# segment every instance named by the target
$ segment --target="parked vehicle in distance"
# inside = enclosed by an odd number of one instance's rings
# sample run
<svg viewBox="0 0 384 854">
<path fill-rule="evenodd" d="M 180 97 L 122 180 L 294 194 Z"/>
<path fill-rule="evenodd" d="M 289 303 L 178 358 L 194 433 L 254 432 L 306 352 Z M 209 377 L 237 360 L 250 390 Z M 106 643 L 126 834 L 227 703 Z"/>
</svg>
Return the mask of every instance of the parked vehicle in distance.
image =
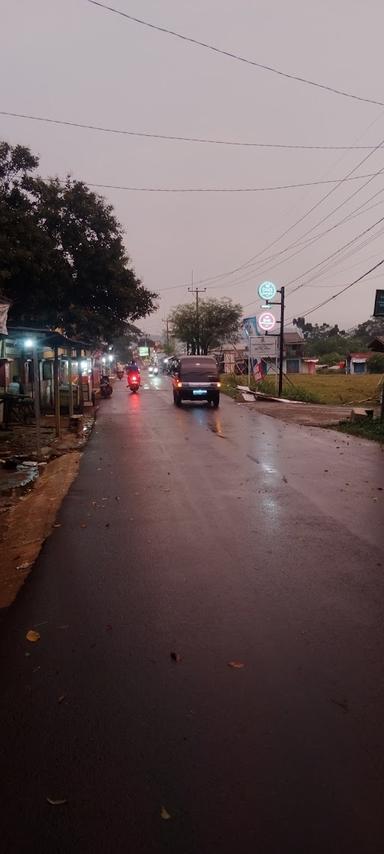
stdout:
<svg viewBox="0 0 384 854">
<path fill-rule="evenodd" d="M 113 389 L 110 379 L 108 375 L 103 375 L 100 380 L 100 393 L 102 398 L 108 398 L 112 395 Z"/>
<path fill-rule="evenodd" d="M 173 398 L 176 406 L 181 406 L 183 400 L 198 402 L 206 402 L 216 408 L 219 406 L 220 394 L 220 377 L 217 362 L 213 356 L 183 356 L 178 359 L 176 364 L 173 369 L 172 383 L 173 387 Z"/>
</svg>

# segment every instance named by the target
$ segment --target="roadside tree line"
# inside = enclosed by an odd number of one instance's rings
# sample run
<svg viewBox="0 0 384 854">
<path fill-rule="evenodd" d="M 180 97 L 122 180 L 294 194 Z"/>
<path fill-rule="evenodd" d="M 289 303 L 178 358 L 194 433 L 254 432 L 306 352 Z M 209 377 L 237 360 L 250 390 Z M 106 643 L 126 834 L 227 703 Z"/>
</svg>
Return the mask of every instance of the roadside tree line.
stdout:
<svg viewBox="0 0 384 854">
<path fill-rule="evenodd" d="M 146 316 L 156 308 L 156 294 L 146 289 L 136 274 L 124 245 L 124 231 L 107 201 L 90 190 L 84 182 L 75 180 L 69 176 L 63 182 L 56 178 L 45 179 L 37 174 L 39 160 L 27 147 L 0 142 L 0 296 L 10 299 L 9 321 L 15 324 L 48 326 L 61 329 L 70 337 L 95 342 L 109 342 L 115 337 L 126 333 L 132 323 Z"/>
</svg>

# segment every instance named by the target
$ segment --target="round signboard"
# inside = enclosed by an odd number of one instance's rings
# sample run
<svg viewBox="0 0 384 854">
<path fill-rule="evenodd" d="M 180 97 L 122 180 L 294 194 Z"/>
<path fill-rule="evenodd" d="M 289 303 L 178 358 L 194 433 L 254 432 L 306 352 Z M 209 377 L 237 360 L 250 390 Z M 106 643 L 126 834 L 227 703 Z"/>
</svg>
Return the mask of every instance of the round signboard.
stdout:
<svg viewBox="0 0 384 854">
<path fill-rule="evenodd" d="M 259 296 L 264 300 L 272 300 L 276 296 L 277 290 L 276 286 L 271 281 L 266 281 L 259 285 L 258 292 Z"/>
<path fill-rule="evenodd" d="M 265 332 L 269 332 L 274 329 L 276 324 L 276 320 L 273 314 L 269 311 L 265 311 L 258 317 L 257 322 L 259 327 Z"/>
</svg>

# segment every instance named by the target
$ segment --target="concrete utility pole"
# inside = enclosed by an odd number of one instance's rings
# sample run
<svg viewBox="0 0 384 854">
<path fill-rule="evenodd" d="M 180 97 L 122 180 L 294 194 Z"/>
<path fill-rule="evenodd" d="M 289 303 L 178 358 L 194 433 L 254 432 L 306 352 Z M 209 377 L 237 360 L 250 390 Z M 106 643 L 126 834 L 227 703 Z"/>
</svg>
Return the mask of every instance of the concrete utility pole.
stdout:
<svg viewBox="0 0 384 854">
<path fill-rule="evenodd" d="M 188 289 L 188 291 L 195 294 L 196 298 L 196 345 L 197 355 L 200 355 L 200 339 L 199 318 L 199 294 L 205 292 L 206 288 L 199 289 L 198 287 L 194 288 L 193 285 L 193 272 L 192 275 L 192 285 Z"/>
</svg>

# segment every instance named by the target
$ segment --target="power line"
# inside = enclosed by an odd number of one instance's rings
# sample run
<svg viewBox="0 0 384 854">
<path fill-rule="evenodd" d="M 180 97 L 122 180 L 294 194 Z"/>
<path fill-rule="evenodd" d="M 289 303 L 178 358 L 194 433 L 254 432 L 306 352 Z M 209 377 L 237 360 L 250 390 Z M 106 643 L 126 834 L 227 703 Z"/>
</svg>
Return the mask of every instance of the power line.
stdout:
<svg viewBox="0 0 384 854">
<path fill-rule="evenodd" d="M 358 240 L 370 232 L 378 225 L 384 221 L 384 215 L 366 229 L 361 232 L 352 239 L 336 250 L 321 261 L 306 270 L 303 274 L 292 279 L 287 283 L 287 287 L 293 284 L 306 275 L 324 264 L 328 261 L 332 259 L 346 249 L 353 245 Z M 302 288 L 305 284 L 300 284 L 291 291 L 290 295 Z"/>
<path fill-rule="evenodd" d="M 345 151 L 356 150 L 376 150 L 375 146 L 341 145 L 315 145 L 297 144 L 265 143 L 249 141 L 216 139 L 212 138 L 180 136 L 180 135 L 163 134 L 156 132 L 139 131 L 114 128 L 72 121 L 14 112 L 0 110 L 0 116 L 25 119 L 32 121 L 95 131 L 109 134 L 169 141 L 236 147 L 247 147 L 260 149 L 293 150 Z"/>
<path fill-rule="evenodd" d="M 280 258 L 276 263 L 272 263 L 289 249 L 288 247 L 273 255 L 264 259 L 261 263 L 262 267 L 247 273 L 244 279 L 244 276 L 232 283 L 224 286 L 226 288 L 235 287 L 248 281 L 258 272 L 262 275 L 282 265 L 296 257 L 323 237 L 343 225 L 358 217 L 367 213 L 377 204 L 363 210 L 367 204 L 378 195 L 384 192 L 384 187 L 356 208 L 349 214 L 327 229 L 303 242 L 301 237 L 290 245 L 290 248 L 299 247 L 294 252 L 287 257 Z M 223 287 L 222 283 L 213 285 L 207 287 L 211 288 Z M 351 244 L 362 235 L 360 234 L 350 242 Z M 342 251 L 343 247 L 337 251 Z M 291 284 L 291 281 L 286 284 Z M 377 203 L 382 204 L 383 202 Z"/>
<path fill-rule="evenodd" d="M 198 40 L 194 38 L 144 20 L 102 3 L 97 0 L 86 0 L 91 4 L 122 17 L 133 22 L 159 32 L 172 36 L 181 40 L 237 61 L 277 75 L 284 78 L 304 84 L 329 92 L 333 94 L 373 105 L 384 106 L 384 102 L 372 98 L 368 98 L 361 96 L 321 83 L 311 80 L 302 76 L 292 74 L 277 68 L 244 57 L 231 51 L 227 51 L 209 43 Z"/>
<path fill-rule="evenodd" d="M 300 311 L 300 316 L 308 317 L 308 316 L 335 299 L 342 294 L 364 279 L 377 269 L 384 264 L 384 258 L 381 260 L 369 270 L 356 279 L 352 282 L 330 297 L 323 301 L 317 305 L 305 311 Z M 292 322 L 293 318 L 286 322 L 288 323 Z"/>
<path fill-rule="evenodd" d="M 323 231 L 319 234 L 302 242 L 302 236 L 290 245 L 290 248 L 299 247 L 295 252 L 288 256 L 288 258 L 283 258 L 271 267 L 271 263 L 283 253 L 287 251 L 289 247 L 262 260 L 260 266 L 252 270 L 242 274 L 236 281 L 226 284 L 221 283 L 207 286 L 209 290 L 213 289 L 222 288 L 226 290 L 246 283 L 252 279 L 258 273 L 261 275 L 269 270 L 274 269 L 287 261 L 291 260 L 318 240 L 341 226 L 383 204 L 383 200 L 367 208 L 368 203 L 384 192 L 384 186 L 359 205 L 348 214 L 336 223 Z M 159 290 L 162 292 L 179 289 L 186 287 L 186 282 L 179 285 L 169 286 Z"/>
<path fill-rule="evenodd" d="M 160 193 L 243 193 L 269 192 L 283 190 L 297 189 L 314 186 L 333 184 L 348 181 L 356 181 L 368 178 L 372 178 L 376 177 L 378 173 L 369 173 L 341 179 L 337 178 L 333 179 L 304 182 L 282 185 L 277 185 L 254 187 L 166 187 L 151 187 L 129 186 L 99 183 L 84 181 L 89 186 L 105 189 L 110 189 L 133 192 Z"/>
<path fill-rule="evenodd" d="M 384 143 L 383 138 L 374 149 L 357 163 L 337 185 L 329 190 L 297 220 L 269 243 L 246 261 L 236 267 L 218 274 L 202 279 L 197 283 L 204 284 L 229 277 L 240 271 L 253 266 L 255 261 L 262 256 L 270 249 L 278 243 L 308 217 L 335 192 L 338 190 L 342 183 L 348 180 L 358 168 L 364 164 Z M 342 207 L 376 177 L 384 171 L 384 168 L 379 170 L 361 187 L 349 196 L 334 209 L 304 233 L 299 239 L 301 239 L 306 236 L 325 221 Z M 276 254 L 270 257 L 274 258 L 280 256 L 297 244 L 297 239 L 281 250 Z M 382 114 L 370 123 L 367 130 L 380 119 Z M 264 261 L 266 262 L 271 259 L 267 257 Z"/>
<path fill-rule="evenodd" d="M 302 316 L 306 317 L 308 316 L 320 308 L 327 304 L 358 283 L 364 279 L 377 269 L 384 264 L 384 258 L 348 285 L 343 287 L 342 289 L 316 306 L 304 311 L 297 312 Z M 245 308 L 255 304 L 254 300 L 249 303 L 242 306 Z M 286 321 L 287 325 L 293 321 L 293 317 Z"/>
</svg>

